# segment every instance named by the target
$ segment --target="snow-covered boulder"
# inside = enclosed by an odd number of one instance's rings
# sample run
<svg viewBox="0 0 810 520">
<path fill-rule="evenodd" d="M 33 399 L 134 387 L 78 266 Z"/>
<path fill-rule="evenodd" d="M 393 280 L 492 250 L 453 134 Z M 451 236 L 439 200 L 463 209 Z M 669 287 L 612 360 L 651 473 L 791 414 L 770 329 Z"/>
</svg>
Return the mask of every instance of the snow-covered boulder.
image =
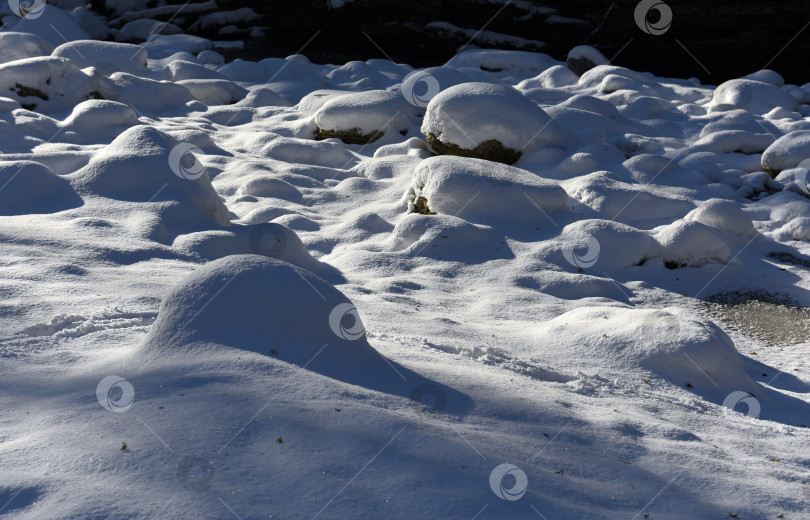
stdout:
<svg viewBox="0 0 810 520">
<path fill-rule="evenodd" d="M 596 273 L 613 273 L 629 267 L 643 265 L 647 260 L 661 256 L 661 245 L 646 232 L 631 226 L 608 220 L 594 219 L 584 219 L 565 226 L 557 239 L 543 244 L 538 251 L 538 256 L 567 270 L 577 269 L 592 270 Z"/>
<path fill-rule="evenodd" d="M 222 226 L 228 226 L 230 222 L 229 212 L 214 190 L 204 167 L 200 161 L 201 154 L 199 149 L 189 143 L 181 143 L 170 136 L 151 127 L 138 125 L 125 131 L 92 158 L 88 165 L 67 177 L 79 193 L 125 201 L 144 202 L 169 202 L 167 208 L 172 207 L 174 212 L 164 215 L 164 226 L 178 230 L 195 230 L 213 222 Z M 171 238 L 168 233 L 154 238 L 167 240 Z"/>
<path fill-rule="evenodd" d="M 231 104 L 244 99 L 248 92 L 247 90 L 226 79 L 186 79 L 175 83 L 186 88 L 195 98 L 209 106 Z"/>
<path fill-rule="evenodd" d="M 762 155 L 761 161 L 762 167 L 774 177 L 783 170 L 793 168 L 803 161 L 810 159 L 810 130 L 797 130 L 781 137 L 766 148 Z"/>
<path fill-rule="evenodd" d="M 189 102 L 197 100 L 189 90 L 181 85 L 168 81 L 158 81 L 122 72 L 116 72 L 110 76 L 108 80 L 99 80 L 99 92 L 103 98 L 128 104 L 139 111 L 151 114 L 157 114 L 185 107 Z"/>
<path fill-rule="evenodd" d="M 748 240 L 754 237 L 757 233 L 750 218 L 742 210 L 738 205 L 731 201 L 715 198 L 703 202 L 696 208 L 687 214 L 683 219 L 699 222 L 707 226 L 723 231 L 734 240 Z"/>
<path fill-rule="evenodd" d="M 45 5 L 42 13 L 35 17 L 25 17 L 19 20 L 13 27 L 13 31 L 37 35 L 55 47 L 69 41 L 90 39 L 90 35 L 84 30 L 76 19 L 70 13 L 65 10 L 45 2 L 40 3 Z"/>
<path fill-rule="evenodd" d="M 49 168 L 37 162 L 29 161 L 0 161 L 0 215 L 19 215 L 39 213 L 52 213 L 81 206 L 83 202 L 72 188 L 67 180 L 54 174 Z"/>
<path fill-rule="evenodd" d="M 50 55 L 54 49 L 53 45 L 47 41 L 34 34 L 15 32 L 2 32 L 0 35 L 0 64 L 27 58 Z"/>
<path fill-rule="evenodd" d="M 609 60 L 599 51 L 594 47 L 586 45 L 581 45 L 573 48 L 567 55 L 567 65 L 568 69 L 578 76 L 580 76 L 587 71 L 599 65 L 605 65 L 609 64 Z"/>
<path fill-rule="evenodd" d="M 120 30 L 118 34 L 119 39 L 130 41 L 140 41 L 147 40 L 154 35 L 170 35 L 183 34 L 182 29 L 173 23 L 169 23 L 152 19 L 138 19 L 126 23 Z"/>
<path fill-rule="evenodd" d="M 63 135 L 66 141 L 77 143 L 106 143 L 111 141 L 121 133 L 130 127 L 139 124 L 138 117 L 130 106 L 118 102 L 103 100 L 87 100 L 77 105 L 69 116 L 60 124 L 64 131 Z"/>
<path fill-rule="evenodd" d="M 52 56 L 69 59 L 79 68 L 107 66 L 111 65 L 122 71 L 134 74 L 142 73 L 146 71 L 148 55 L 147 51 L 143 47 L 131 44 L 90 40 L 79 40 L 65 43 L 54 49 Z"/>
<path fill-rule="evenodd" d="M 724 82 L 715 89 L 710 106 L 717 109 L 722 105 L 727 105 L 734 108 L 743 109 L 758 115 L 766 114 L 775 108 L 780 107 L 792 112 L 798 110 L 798 103 L 795 98 L 785 91 L 767 83 L 746 79 L 735 79 Z"/>
<path fill-rule="evenodd" d="M 95 96 L 91 92 L 95 89 L 90 77 L 74 65 L 72 61 L 57 57 L 34 57 L 0 65 L 0 92 L 5 92 L 7 96 L 20 103 L 23 107 L 40 112 L 48 113 L 69 111 L 78 103 Z"/>
<path fill-rule="evenodd" d="M 448 156 L 440 156 L 423 160 L 414 171 L 412 185 L 406 197 L 409 212 L 434 213 L 453 215 L 475 222 L 482 220 L 490 221 L 497 219 L 512 222 L 518 222 L 541 211 L 552 213 L 566 209 L 568 195 L 558 184 L 521 169 L 472 158 Z"/>
<path fill-rule="evenodd" d="M 252 90 L 240 101 L 236 105 L 252 108 L 269 107 L 289 107 L 293 104 L 288 100 L 279 95 L 269 88 L 260 87 Z"/>
<path fill-rule="evenodd" d="M 314 121 L 317 126 L 316 138 L 323 139 L 336 137 L 349 144 L 363 144 L 375 141 L 389 131 L 406 132 L 411 120 L 416 115 L 416 108 L 410 104 L 398 93 L 380 90 L 374 90 L 365 92 L 351 93 L 332 97 L 321 106 L 314 115 Z"/>
<path fill-rule="evenodd" d="M 698 266 L 711 262 L 727 263 L 731 256 L 731 247 L 727 239 L 713 228 L 693 220 L 679 220 L 660 229 L 655 237 L 663 246 L 662 257 L 666 266 L 672 268 L 690 266 Z"/>
<path fill-rule="evenodd" d="M 577 138 L 550 118 L 542 109 L 513 88 L 487 83 L 472 82 L 458 85 L 445 90 L 432 99 L 428 105 L 421 129 L 433 149 L 443 155 L 457 155 L 484 159 L 511 164 L 515 163 L 524 153 L 546 147 L 568 148 L 577 144 Z"/>
</svg>

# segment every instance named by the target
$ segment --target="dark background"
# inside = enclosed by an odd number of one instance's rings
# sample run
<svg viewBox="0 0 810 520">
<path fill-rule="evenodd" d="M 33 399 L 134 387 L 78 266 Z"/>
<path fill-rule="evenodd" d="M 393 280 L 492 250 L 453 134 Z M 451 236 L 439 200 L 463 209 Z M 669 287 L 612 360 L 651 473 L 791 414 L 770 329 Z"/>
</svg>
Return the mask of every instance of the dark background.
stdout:
<svg viewBox="0 0 810 520">
<path fill-rule="evenodd" d="M 529 47 L 522 50 L 542 51 L 563 61 L 571 47 L 582 44 L 593 45 L 617 65 L 670 77 L 697 77 L 705 84 L 715 84 L 768 67 L 782 74 L 789 83 L 804 84 L 810 79 L 810 0 L 796 0 L 777 2 L 741 0 L 667 0 L 674 18 L 666 34 L 656 36 L 646 34 L 636 25 L 633 14 L 638 1 L 592 0 L 515 0 L 501 11 L 503 4 L 488 3 L 483 0 L 357 0 L 338 9 L 330 9 L 326 0 L 218 0 L 220 11 L 251 7 L 265 16 L 263 20 L 237 25 L 246 31 L 253 26 L 266 26 L 264 38 L 247 39 L 246 50 L 228 52 L 226 57 L 255 60 L 273 56 L 282 57 L 295 53 L 319 30 L 318 34 L 302 52 L 314 62 L 340 64 L 353 60 L 389 57 L 395 61 L 419 67 L 442 64 L 455 54 L 469 38 L 424 28 L 426 23 L 441 20 L 476 32 L 486 24 L 487 30 L 545 42 L 546 46 L 540 49 Z M 558 16 L 579 19 L 582 23 L 555 23 L 549 14 L 529 15 L 521 3 L 554 8 Z M 241 39 L 246 35 L 219 36 L 215 27 L 198 35 L 217 40 Z M 173 21 L 186 29 L 196 18 L 180 15 Z M 653 11 L 649 18 L 654 22 L 657 13 Z"/>
</svg>

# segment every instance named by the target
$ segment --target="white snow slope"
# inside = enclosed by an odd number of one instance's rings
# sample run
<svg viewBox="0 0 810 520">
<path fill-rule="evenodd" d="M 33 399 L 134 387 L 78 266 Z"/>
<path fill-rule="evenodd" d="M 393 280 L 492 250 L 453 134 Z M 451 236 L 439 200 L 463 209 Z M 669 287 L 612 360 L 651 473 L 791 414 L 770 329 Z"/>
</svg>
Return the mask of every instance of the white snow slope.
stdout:
<svg viewBox="0 0 810 520">
<path fill-rule="evenodd" d="M 261 519 L 265 518 L 632 519 L 809 518 L 810 485 L 810 342 L 771 343 L 731 328 L 704 306 L 703 298 L 734 291 L 759 291 L 810 306 L 810 203 L 807 176 L 810 86 L 782 85 L 776 73 L 761 73 L 717 88 L 603 65 L 576 77 L 547 55 L 473 49 L 442 66 L 420 71 L 384 60 L 317 66 L 302 56 L 224 63 L 207 42 L 166 34 L 143 46 L 50 42 L 13 32 L 0 40 L 0 152 L 0 516 L 11 519 Z M 476 142 L 497 138 L 525 152 L 513 166 L 476 159 L 433 155 L 425 142 L 422 127 Z M 370 145 L 314 139 L 317 123 L 384 133 Z M 801 325 L 801 312 L 782 322 L 774 312 L 776 330 Z M 14 29 L 33 35 L 38 21 L 59 19 L 53 13 Z M 415 213 L 425 199 L 433 214 Z"/>
</svg>

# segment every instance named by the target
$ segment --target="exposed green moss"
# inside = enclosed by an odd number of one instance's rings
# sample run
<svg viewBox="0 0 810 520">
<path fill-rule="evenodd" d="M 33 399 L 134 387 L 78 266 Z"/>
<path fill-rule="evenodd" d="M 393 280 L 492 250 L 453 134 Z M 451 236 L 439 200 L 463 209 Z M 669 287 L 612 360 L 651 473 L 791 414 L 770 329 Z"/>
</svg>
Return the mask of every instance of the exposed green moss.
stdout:
<svg viewBox="0 0 810 520">
<path fill-rule="evenodd" d="M 422 196 L 418 196 L 414 202 L 415 208 L 414 212 L 425 215 L 435 215 L 436 213 L 431 211 L 428 205 L 428 202 L 426 198 Z"/>
<path fill-rule="evenodd" d="M 512 165 L 521 157 L 522 153 L 518 151 L 505 147 L 502 143 L 497 140 L 493 139 L 485 141 L 472 149 L 465 149 L 451 143 L 445 143 L 439 140 L 433 133 L 427 134 L 427 140 L 430 146 L 438 153 L 442 155 L 451 155 L 476 158 Z"/>
<path fill-rule="evenodd" d="M 328 130 L 318 127 L 316 131 L 315 140 L 322 140 L 330 138 L 337 138 L 347 144 L 366 144 L 374 142 L 384 135 L 384 132 L 380 131 L 375 131 L 368 134 L 362 134 L 359 128 L 353 128 L 349 130 Z"/>
<path fill-rule="evenodd" d="M 35 88 L 26 86 L 16 83 L 14 88 L 10 89 L 14 92 L 15 90 L 20 97 L 28 97 L 35 96 L 47 101 L 49 99 L 47 95 L 43 92 Z"/>
</svg>

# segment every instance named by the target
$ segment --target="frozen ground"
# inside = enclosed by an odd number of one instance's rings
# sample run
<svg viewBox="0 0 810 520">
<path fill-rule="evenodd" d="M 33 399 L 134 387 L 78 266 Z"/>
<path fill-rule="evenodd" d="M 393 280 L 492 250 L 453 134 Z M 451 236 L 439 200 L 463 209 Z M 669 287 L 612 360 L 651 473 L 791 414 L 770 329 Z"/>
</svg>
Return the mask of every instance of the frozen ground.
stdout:
<svg viewBox="0 0 810 520">
<path fill-rule="evenodd" d="M 0 514 L 9 519 L 284 518 L 541 518 L 720 519 L 807 518 L 810 499 L 810 344 L 806 336 L 810 256 L 810 205 L 806 162 L 810 154 L 810 86 L 785 85 L 775 72 L 762 72 L 715 87 L 602 65 L 578 77 L 547 55 L 522 52 L 467 50 L 442 67 L 420 70 L 382 60 L 316 66 L 301 55 L 224 64 L 210 42 L 181 35 L 162 35 L 141 46 L 88 41 L 48 42 L 46 22 L 70 16 L 49 5 L 45 14 L 20 21 L 27 32 L 0 32 L 0 263 Z M 431 153 L 423 131 L 467 150 L 493 139 L 522 153 L 514 165 Z M 359 139 L 368 145 L 314 139 L 318 128 Z"/>
</svg>

